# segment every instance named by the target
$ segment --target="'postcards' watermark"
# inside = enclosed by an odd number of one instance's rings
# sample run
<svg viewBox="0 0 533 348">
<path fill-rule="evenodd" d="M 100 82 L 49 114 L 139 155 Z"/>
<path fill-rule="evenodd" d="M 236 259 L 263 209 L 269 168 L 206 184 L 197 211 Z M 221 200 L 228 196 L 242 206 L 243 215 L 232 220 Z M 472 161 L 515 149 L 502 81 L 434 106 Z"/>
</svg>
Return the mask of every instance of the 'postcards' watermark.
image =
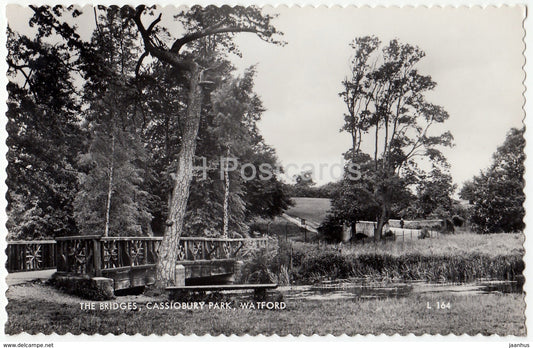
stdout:
<svg viewBox="0 0 533 348">
<path fill-rule="evenodd" d="M 208 179 L 208 171 L 217 171 L 221 180 L 224 180 L 226 173 L 237 172 L 243 180 L 248 181 L 259 179 L 267 181 L 284 173 L 300 173 L 294 176 L 297 182 L 310 182 L 314 179 L 321 180 L 325 178 L 333 179 L 335 181 L 345 176 L 349 179 L 354 181 L 361 179 L 362 175 L 359 164 L 338 162 L 332 164 L 328 163 L 321 163 L 317 165 L 311 163 L 307 163 L 300 165 L 293 163 L 289 163 L 284 166 L 267 163 L 256 164 L 248 162 L 242 164 L 236 157 L 222 157 L 217 161 L 209 161 L 204 157 L 198 157 L 194 167 L 193 167 L 196 179 L 200 181 Z"/>
</svg>

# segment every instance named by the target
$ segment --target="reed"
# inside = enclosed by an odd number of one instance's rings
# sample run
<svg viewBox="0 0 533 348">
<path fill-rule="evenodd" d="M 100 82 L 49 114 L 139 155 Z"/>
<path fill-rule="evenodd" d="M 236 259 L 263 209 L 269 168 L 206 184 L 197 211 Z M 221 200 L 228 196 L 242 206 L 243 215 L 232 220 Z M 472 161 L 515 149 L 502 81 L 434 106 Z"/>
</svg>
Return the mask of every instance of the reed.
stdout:
<svg viewBox="0 0 533 348">
<path fill-rule="evenodd" d="M 289 277 L 291 283 L 306 284 L 325 279 L 366 278 L 370 280 L 409 280 L 465 282 L 481 279 L 506 280 L 523 280 L 522 273 L 524 266 L 523 234 L 508 234 L 480 235 L 468 233 L 453 235 L 443 235 L 435 238 L 402 242 L 370 243 L 364 245 L 336 244 L 318 244 L 294 242 L 279 238 L 276 247 L 271 248 L 269 253 L 261 253 L 245 263 L 243 275 L 247 278 L 253 273 L 257 281 L 262 280 L 283 279 L 284 284 Z"/>
<path fill-rule="evenodd" d="M 293 278 L 296 282 L 305 283 L 316 280 L 317 276 L 330 279 L 339 279 L 355 277 L 359 278 L 409 280 L 466 282 L 484 278 L 503 280 L 517 280 L 521 278 L 524 267 L 524 263 L 522 257 L 518 255 L 500 255 L 492 257 L 487 255 L 474 253 L 459 255 L 426 255 L 416 254 L 393 255 L 381 253 L 349 254 L 343 254 L 331 251 L 324 251 L 305 257 L 299 267 L 292 270 Z"/>
</svg>

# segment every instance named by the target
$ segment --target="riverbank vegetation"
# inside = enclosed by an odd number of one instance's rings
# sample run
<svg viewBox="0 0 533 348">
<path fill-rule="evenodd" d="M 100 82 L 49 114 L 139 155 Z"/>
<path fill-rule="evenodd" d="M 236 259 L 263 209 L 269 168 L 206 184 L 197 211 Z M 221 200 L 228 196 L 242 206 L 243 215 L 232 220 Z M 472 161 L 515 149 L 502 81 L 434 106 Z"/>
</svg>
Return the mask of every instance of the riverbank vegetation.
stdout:
<svg viewBox="0 0 533 348">
<path fill-rule="evenodd" d="M 524 237 L 520 234 L 502 234 L 482 235 L 465 233 L 456 235 L 441 235 L 436 238 L 421 240 L 416 239 L 403 242 L 396 242 L 347 245 L 317 244 L 290 242 L 280 238 L 276 249 L 261 254 L 245 263 L 243 281 L 249 281 L 249 275 L 255 273 L 256 280 L 286 283 L 306 284 L 326 279 L 364 278 L 372 280 L 416 280 L 466 282 L 484 278 L 522 281 L 522 274 L 524 267 L 523 255 L 524 251 L 523 245 Z M 260 272 L 263 276 L 257 277 Z"/>
</svg>

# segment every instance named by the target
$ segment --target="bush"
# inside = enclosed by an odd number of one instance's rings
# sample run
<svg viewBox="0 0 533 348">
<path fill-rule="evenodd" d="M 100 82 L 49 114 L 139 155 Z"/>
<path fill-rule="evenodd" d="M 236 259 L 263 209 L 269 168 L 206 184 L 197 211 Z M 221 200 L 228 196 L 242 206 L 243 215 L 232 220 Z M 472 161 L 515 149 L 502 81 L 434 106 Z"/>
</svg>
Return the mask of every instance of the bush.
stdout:
<svg viewBox="0 0 533 348">
<path fill-rule="evenodd" d="M 325 219 L 322 223 L 317 229 L 323 239 L 328 242 L 336 242 L 342 240 L 343 230 L 343 224 L 341 220 L 336 217 L 332 215 L 327 215 Z"/>
<path fill-rule="evenodd" d="M 443 224 L 441 230 L 442 233 L 455 233 L 454 223 L 453 223 L 451 219 L 448 218 L 443 220 Z"/>
<path fill-rule="evenodd" d="M 394 240 L 396 239 L 396 235 L 391 231 L 387 231 L 382 235 L 382 239 L 386 241 L 389 240 L 395 241 Z"/>
<path fill-rule="evenodd" d="M 295 260 L 298 262 L 304 256 L 300 254 L 294 257 L 291 242 L 286 241 L 282 238 L 278 238 L 278 245 L 276 250 L 270 254 L 263 250 L 245 262 L 243 266 L 242 273 L 241 282 L 248 283 L 276 283 L 280 285 L 286 285 L 290 284 L 291 278 L 290 265 Z"/>
<path fill-rule="evenodd" d="M 98 301 L 113 299 L 115 296 L 112 288 L 101 282 L 96 277 L 95 279 L 77 276 L 60 276 L 54 275 L 49 281 L 50 284 L 64 292 L 70 294 L 86 299 Z"/>
<path fill-rule="evenodd" d="M 366 234 L 360 233 L 356 233 L 352 238 L 353 241 L 357 243 L 360 242 L 364 241 L 369 238 Z"/>
</svg>

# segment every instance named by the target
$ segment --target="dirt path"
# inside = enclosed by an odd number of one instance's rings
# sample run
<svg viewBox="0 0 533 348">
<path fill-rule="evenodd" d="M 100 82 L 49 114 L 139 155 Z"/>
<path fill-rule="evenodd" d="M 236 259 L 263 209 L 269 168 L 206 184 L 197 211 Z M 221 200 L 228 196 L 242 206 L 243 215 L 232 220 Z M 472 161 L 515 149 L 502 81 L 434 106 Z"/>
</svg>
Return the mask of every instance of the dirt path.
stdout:
<svg viewBox="0 0 533 348">
<path fill-rule="evenodd" d="M 9 286 L 6 296 L 8 300 L 30 300 L 51 302 L 61 304 L 78 304 L 87 300 L 83 299 L 79 297 L 67 294 L 57 289 L 52 286 L 39 281 L 32 282 L 27 282 L 23 284 L 18 284 Z M 124 296 L 117 296 L 117 299 L 106 301 L 99 301 L 102 302 L 116 302 L 114 301 L 124 302 L 133 301 L 141 303 L 143 302 L 152 301 L 157 298 L 141 295 L 126 295 Z"/>
<path fill-rule="evenodd" d="M 21 272 L 9 273 L 6 278 L 6 282 L 8 286 L 20 284 L 37 280 L 45 281 L 49 279 L 56 271 L 54 268 L 49 270 L 35 271 Z"/>
</svg>

